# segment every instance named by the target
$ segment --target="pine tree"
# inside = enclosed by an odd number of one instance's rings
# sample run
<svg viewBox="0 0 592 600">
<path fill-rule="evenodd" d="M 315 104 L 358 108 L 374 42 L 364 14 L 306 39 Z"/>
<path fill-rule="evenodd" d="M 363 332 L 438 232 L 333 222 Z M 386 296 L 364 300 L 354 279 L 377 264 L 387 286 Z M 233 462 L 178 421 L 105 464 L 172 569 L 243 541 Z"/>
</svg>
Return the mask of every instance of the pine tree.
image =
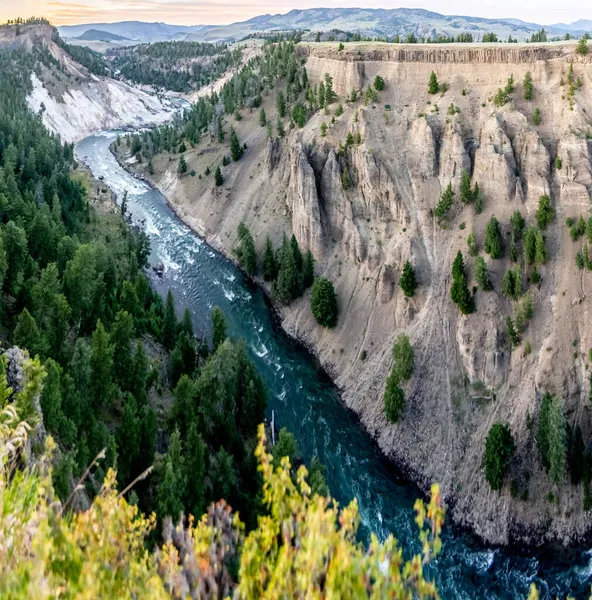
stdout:
<svg viewBox="0 0 592 600">
<path fill-rule="evenodd" d="M 480 288 L 485 291 L 488 291 L 492 289 L 492 285 L 490 279 L 487 264 L 483 257 L 477 256 L 475 263 L 475 279 Z"/>
<path fill-rule="evenodd" d="M 428 90 L 430 94 L 435 94 L 439 91 L 439 86 L 436 74 L 432 71 L 430 76 Z"/>
<path fill-rule="evenodd" d="M 459 250 L 453 264 L 452 271 L 452 276 L 453 280 L 451 288 L 451 298 L 459 308 L 462 314 L 469 314 L 473 312 L 474 308 L 474 300 L 470 293 L 468 288 L 464 263 L 464 260 L 460 251 Z"/>
<path fill-rule="evenodd" d="M 524 79 L 523 84 L 524 99 L 528 101 L 533 100 L 533 84 L 532 75 L 529 70 L 525 75 Z"/>
<path fill-rule="evenodd" d="M 238 161 L 241 157 L 243 153 L 243 149 L 239 141 L 236 131 L 233 128 L 231 132 L 230 148 L 231 156 L 234 161 Z"/>
<path fill-rule="evenodd" d="M 312 285 L 314 281 L 314 259 L 311 251 L 307 250 L 304 260 L 302 270 L 302 286 L 306 289 Z"/>
<path fill-rule="evenodd" d="M 318 323 L 324 327 L 333 328 L 337 324 L 338 310 L 337 298 L 334 287 L 331 281 L 325 278 L 316 278 L 313 284 L 311 299 L 311 307 L 313 315 Z"/>
<path fill-rule="evenodd" d="M 132 391 L 132 345 L 132 340 L 135 336 L 135 331 L 133 319 L 131 315 L 125 311 L 120 311 L 117 315 L 111 331 L 111 342 L 114 348 L 114 363 L 115 379 L 121 389 L 125 391 Z"/>
<path fill-rule="evenodd" d="M 177 336 L 178 323 L 175 310 L 175 302 L 171 291 L 169 290 L 166 297 L 162 333 L 162 342 L 165 348 L 170 351 L 173 349 L 176 342 Z"/>
<path fill-rule="evenodd" d="M 283 91 L 279 90 L 277 94 L 277 98 L 276 103 L 278 114 L 278 118 L 281 119 L 285 118 L 287 111 L 286 100 Z"/>
<path fill-rule="evenodd" d="M 177 171 L 178 174 L 181 175 L 185 174 L 187 172 L 188 166 L 187 168 L 187 163 L 184 156 L 181 156 L 179 160 Z"/>
<path fill-rule="evenodd" d="M 280 261 L 277 278 L 274 288 L 274 295 L 281 304 L 288 305 L 299 295 L 300 289 L 299 275 L 294 256 L 293 250 L 285 235 L 280 254 Z"/>
<path fill-rule="evenodd" d="M 218 187 L 222 186 L 224 181 L 222 173 L 219 164 L 216 168 L 214 179 L 215 179 L 215 183 L 216 187 Z"/>
<path fill-rule="evenodd" d="M 90 386 L 93 402 L 95 412 L 104 407 L 108 406 L 112 398 L 113 390 L 113 359 L 114 349 L 110 342 L 110 338 L 100 319 L 92 336 L 90 364 L 91 369 L 90 378 Z"/>
<path fill-rule="evenodd" d="M 283 124 L 278 114 L 277 124 L 276 126 L 277 134 L 279 138 L 283 138 L 285 136 L 285 132 Z"/>
<path fill-rule="evenodd" d="M 207 453 L 207 449 L 203 439 L 197 428 L 197 424 L 193 422 L 189 429 L 187 440 L 187 446 L 185 462 L 185 470 L 186 490 L 185 505 L 189 513 L 195 516 L 203 514 L 206 507 L 205 497 L 206 485 L 205 481 Z"/>
<path fill-rule="evenodd" d="M 39 328 L 35 319 L 26 308 L 18 317 L 16 326 L 14 330 L 14 344 L 24 349 L 27 349 L 32 357 L 39 355 L 43 356 L 45 353 L 45 343 L 43 335 Z"/>
<path fill-rule="evenodd" d="M 555 215 L 555 212 L 551 204 L 551 201 L 548 195 L 542 195 L 539 200 L 539 206 L 536 213 L 536 219 L 539 229 L 544 230 L 547 226 L 553 219 Z"/>
<path fill-rule="evenodd" d="M 416 281 L 414 268 L 409 260 L 407 260 L 404 266 L 400 279 L 399 284 L 404 293 L 405 297 L 413 297 L 415 293 L 417 286 L 417 281 Z"/>
<path fill-rule="evenodd" d="M 137 342 L 132 365 L 131 382 L 131 391 L 135 396 L 139 406 L 146 404 L 147 400 L 147 386 L 149 371 L 149 365 L 147 356 L 142 342 L 139 339 Z"/>
<path fill-rule="evenodd" d="M 259 116 L 259 122 L 261 127 L 265 127 L 267 123 L 266 113 L 265 112 L 264 108 L 261 108 Z"/>
<path fill-rule="evenodd" d="M 487 224 L 485 234 L 484 251 L 490 255 L 492 259 L 498 259 L 502 257 L 503 253 L 502 238 L 499 223 L 495 216 L 492 216 Z"/>
<path fill-rule="evenodd" d="M 276 278 L 277 274 L 277 267 L 275 257 L 271 240 L 269 236 L 267 236 L 266 241 L 266 245 L 264 257 L 263 270 L 263 276 L 265 281 L 272 281 Z"/>
<path fill-rule="evenodd" d="M 257 274 L 258 266 L 256 251 L 253 238 L 249 230 L 243 222 L 240 222 L 238 228 L 238 243 L 234 250 L 235 254 L 242 269 L 251 277 L 255 276 Z"/>
<path fill-rule="evenodd" d="M 169 516 L 176 522 L 179 518 L 184 507 L 182 501 L 186 493 L 186 484 L 184 463 L 181 450 L 181 441 L 179 431 L 177 430 L 171 435 L 168 452 L 163 464 L 161 480 L 158 486 L 157 495 L 157 514 L 162 517 Z"/>
<path fill-rule="evenodd" d="M 472 203 L 474 199 L 473 190 L 472 192 L 470 175 L 467 171 L 463 171 L 461 177 L 460 193 L 462 202 L 466 204 Z"/>
<path fill-rule="evenodd" d="M 520 339 L 514 325 L 514 323 L 511 317 L 507 315 L 506 322 L 508 337 L 513 347 L 514 346 L 518 346 L 520 342 Z"/>
<path fill-rule="evenodd" d="M 300 250 L 298 242 L 294 234 L 292 234 L 290 241 L 290 245 L 293 251 L 296 267 L 300 272 L 302 269 L 303 260 L 302 258 L 302 254 Z"/>
<path fill-rule="evenodd" d="M 214 353 L 218 348 L 227 338 L 227 329 L 226 320 L 223 311 L 218 307 L 213 307 L 211 318 L 212 320 L 212 347 Z"/>
</svg>

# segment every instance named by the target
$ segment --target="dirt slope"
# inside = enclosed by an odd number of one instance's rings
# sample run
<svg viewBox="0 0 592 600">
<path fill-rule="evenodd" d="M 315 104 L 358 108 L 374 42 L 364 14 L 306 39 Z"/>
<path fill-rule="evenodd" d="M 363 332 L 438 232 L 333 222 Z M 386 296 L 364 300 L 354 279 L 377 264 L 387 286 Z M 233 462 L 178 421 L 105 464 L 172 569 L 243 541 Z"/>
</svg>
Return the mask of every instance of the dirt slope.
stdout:
<svg viewBox="0 0 592 600">
<path fill-rule="evenodd" d="M 592 127 L 592 61 L 574 54 L 574 45 L 477 47 L 349 45 L 340 53 L 333 43 L 301 47 L 313 85 L 329 72 L 339 97 L 328 116 L 317 112 L 301 130 L 292 130 L 284 141 L 269 142 L 255 112 L 232 124 L 249 148 L 242 159 L 225 169 L 225 186 L 215 189 L 212 177 L 176 176 L 177 157 L 156 157 L 154 181 L 189 224 L 227 254 L 235 242 L 237 222 L 247 222 L 261 251 L 268 233 L 277 246 L 284 231 L 295 233 L 302 247 L 313 250 L 319 271 L 335 281 L 341 313 L 337 329 L 328 332 L 315 325 L 306 296 L 282 312 L 285 328 L 312 348 L 385 453 L 423 484 L 440 481 L 454 518 L 491 542 L 558 540 L 567 543 L 588 531 L 590 518 L 583 510 L 583 486 L 553 486 L 538 461 L 534 426 L 542 394 L 547 390 L 563 397 L 570 424 L 580 424 L 586 441 L 592 436 L 587 355 L 592 342 L 589 314 L 592 273 L 576 269 L 575 256 L 583 243 L 571 241 L 565 218 L 588 216 L 592 186 L 591 143 L 586 136 Z M 527 286 L 534 303 L 534 316 L 519 347 L 511 349 L 506 333 L 506 320 L 514 305 L 500 294 L 502 276 L 513 266 L 508 257 L 510 217 L 517 207 L 532 226 L 540 195 L 550 194 L 558 216 L 545 232 L 549 261 L 539 269 L 543 282 Z M 486 257 L 496 292 L 476 292 L 477 312 L 463 317 L 450 299 L 450 265 L 461 248 L 472 277 L 473 259 L 468 256 L 466 236 L 474 230 L 482 254 L 485 224 L 495 214 L 504 233 L 505 259 L 493 261 Z M 402 420 L 393 426 L 384 416 L 382 395 L 390 368 L 392 342 L 403 331 L 410 336 L 417 360 L 412 380 L 404 386 L 408 402 Z M 492 492 L 483 477 L 482 458 L 486 434 L 495 421 L 509 422 L 518 449 L 502 492 Z M 484 193 L 484 210 L 480 215 L 457 199 L 445 230 L 430 214 L 449 181 L 458 190 L 462 170 L 469 171 Z M 190 169 L 199 174 L 219 163 L 228 148 L 204 141 L 185 155 Z M 387 83 L 378 102 L 345 104 L 345 95 L 368 86 L 379 73 Z M 410 258 L 421 284 L 415 298 L 406 299 L 397 285 L 402 266 Z M 513 73 L 516 84 L 510 103 L 497 109 L 491 99 Z M 348 132 L 360 133 L 362 142 L 340 157 L 336 151 Z M 570 63 L 583 84 L 570 103 L 567 80 Z M 432 69 L 449 90 L 430 96 L 426 88 Z M 530 70 L 535 88 L 533 101 L 523 101 L 522 79 Z M 330 119 L 340 101 L 345 110 L 322 139 L 319 126 Z M 273 97 L 263 100 L 267 115 L 275 122 Z M 353 185 L 343 191 L 341 174 L 346 167 Z M 532 125 L 535 108 L 540 109 L 542 124 Z M 558 155 L 563 168 L 553 167 Z"/>
</svg>

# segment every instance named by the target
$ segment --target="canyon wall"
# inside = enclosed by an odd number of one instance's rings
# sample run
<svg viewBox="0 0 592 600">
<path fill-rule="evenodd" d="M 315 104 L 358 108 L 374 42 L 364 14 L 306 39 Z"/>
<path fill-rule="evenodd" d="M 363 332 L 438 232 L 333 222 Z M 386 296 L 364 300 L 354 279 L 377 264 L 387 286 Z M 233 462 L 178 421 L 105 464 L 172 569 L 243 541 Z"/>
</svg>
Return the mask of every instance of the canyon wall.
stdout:
<svg viewBox="0 0 592 600">
<path fill-rule="evenodd" d="M 223 188 L 215 188 L 210 180 L 176 176 L 176 162 L 164 156 L 154 159 L 154 181 L 173 203 L 182 218 L 228 254 L 236 241 L 236 225 L 244 219 L 262 252 L 267 234 L 278 245 L 284 232 L 295 234 L 302 247 L 314 251 L 318 273 L 333 279 L 339 296 L 340 318 L 335 330 L 318 328 L 311 314 L 308 294 L 281 312 L 285 329 L 309 345 L 336 382 L 347 405 L 355 411 L 385 453 L 423 485 L 439 480 L 454 519 L 492 542 L 557 540 L 568 543 L 589 531 L 589 515 L 583 511 L 583 486 L 553 486 L 538 459 L 535 426 L 542 395 L 547 391 L 562 396 L 570 425 L 581 427 L 586 441 L 592 437 L 588 351 L 592 346 L 589 309 L 592 273 L 577 268 L 575 258 L 583 242 L 572 242 L 565 220 L 589 215 L 591 194 L 592 62 L 574 53 L 574 45 L 486 47 L 401 47 L 376 44 L 349 44 L 339 53 L 335 44 L 301 46 L 309 78 L 314 86 L 328 73 L 339 96 L 327 115 L 317 111 L 302 129 L 293 129 L 284 140 L 269 141 L 255 114 L 232 125 L 249 148 L 242 159 L 229 167 Z M 505 319 L 514 313 L 515 304 L 501 294 L 502 277 L 514 264 L 509 260 L 510 216 L 518 208 L 529 225 L 534 225 L 540 195 L 550 194 L 557 216 L 544 233 L 550 260 L 538 269 L 543 281 L 527 285 L 535 311 L 518 348 L 510 346 Z M 476 291 L 476 312 L 464 317 L 450 299 L 451 264 L 459 248 L 464 253 L 472 287 L 474 259 L 468 254 L 467 237 L 473 231 L 488 265 L 495 292 Z M 404 385 L 407 406 L 398 424 L 387 422 L 382 401 L 393 341 L 401 333 L 409 335 L 416 354 L 413 378 Z M 484 477 L 482 460 L 486 435 L 494 422 L 508 422 L 518 447 L 502 491 L 492 492 Z M 501 222 L 506 258 L 492 261 L 483 253 L 484 229 L 492 214 Z M 219 162 L 225 149 L 206 141 L 186 154 L 189 167 L 200 173 Z M 463 170 L 481 187 L 485 204 L 481 214 L 459 200 L 458 191 Z M 366 88 L 380 74 L 387 83 L 377 102 L 346 104 L 346 95 Z M 449 182 L 458 193 L 445 227 L 439 225 L 431 212 Z M 406 299 L 398 286 L 402 265 L 410 259 L 420 283 L 415 297 Z M 512 74 L 516 83 L 509 102 L 498 109 L 491 100 Z M 449 89 L 431 96 L 426 90 L 432 70 Z M 534 100 L 524 101 L 522 81 L 527 71 L 533 74 Z M 360 134 L 361 142 L 340 153 L 348 132 Z M 567 82 L 572 63 L 575 80 L 582 79 L 572 98 Z M 275 123 L 274 101 L 268 98 L 264 105 L 269 118 Z M 352 185 L 344 190 L 340 180 L 346 168 Z M 345 112 L 330 123 L 338 103 Z M 533 125 L 535 109 L 540 110 L 541 124 Z M 330 125 L 325 138 L 320 132 L 323 121 Z M 554 168 L 558 156 L 563 168 Z"/>
</svg>

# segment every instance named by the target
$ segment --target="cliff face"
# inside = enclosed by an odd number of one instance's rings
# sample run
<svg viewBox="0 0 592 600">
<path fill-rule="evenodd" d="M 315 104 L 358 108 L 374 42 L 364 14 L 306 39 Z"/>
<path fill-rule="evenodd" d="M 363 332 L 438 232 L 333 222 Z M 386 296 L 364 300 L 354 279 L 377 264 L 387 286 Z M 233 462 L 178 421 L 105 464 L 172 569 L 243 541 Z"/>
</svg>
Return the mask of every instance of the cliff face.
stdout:
<svg viewBox="0 0 592 600">
<path fill-rule="evenodd" d="M 511 539 L 572 541 L 590 528 L 583 509 L 583 486 L 552 486 L 537 457 L 535 426 L 542 394 L 547 390 L 563 398 L 569 423 L 581 426 L 586 441 L 592 437 L 587 354 L 592 344 L 592 331 L 588 325 L 592 274 L 576 269 L 575 255 L 583 242 L 573 243 L 564 221 L 588 215 L 592 186 L 591 145 L 586 135 L 592 127 L 591 62 L 573 54 L 573 46 L 478 48 L 348 46 L 345 52 L 326 46 L 303 46 L 309 78 L 314 85 L 328 72 L 338 95 L 346 110 L 321 138 L 320 124 L 332 118 L 319 113 L 283 141 L 267 142 L 264 129 L 245 120 L 235 126 L 249 148 L 242 160 L 231 167 L 222 190 L 196 178 L 182 181 L 174 174 L 176 163 L 163 158 L 154 161 L 156 183 L 177 207 L 182 217 L 224 251 L 233 247 L 238 220 L 247 222 L 261 250 L 268 233 L 277 245 L 283 231 L 294 232 L 301 246 L 314 252 L 318 271 L 334 280 L 341 304 L 338 328 L 330 331 L 317 327 L 305 296 L 283 312 L 285 328 L 310 346 L 341 388 L 345 402 L 355 411 L 386 453 L 423 484 L 440 481 L 454 518 L 491 542 L 506 543 Z M 514 264 L 509 261 L 509 218 L 517 208 L 532 226 L 541 194 L 550 194 L 558 215 L 545 232 L 549 261 L 540 268 L 542 283 L 528 286 L 535 312 L 519 347 L 512 348 L 506 336 L 506 317 L 513 314 L 515 304 L 501 295 L 501 279 Z M 474 231 L 482 255 L 485 225 L 494 214 L 502 226 L 506 259 L 493 261 L 486 257 L 495 292 L 476 291 L 476 313 L 464 317 L 450 300 L 451 264 L 458 250 L 463 250 L 473 286 L 473 260 L 468 256 L 467 235 Z M 391 425 L 384 416 L 383 391 L 391 365 L 391 344 L 400 333 L 408 333 L 416 354 L 413 380 L 405 384 L 406 408 L 400 423 Z M 493 422 L 508 422 L 518 447 L 502 492 L 492 492 L 484 478 L 482 459 L 486 436 Z M 458 191 L 463 170 L 483 191 L 484 209 L 479 215 L 457 197 L 446 228 L 440 227 L 430 213 L 449 182 Z M 378 103 L 345 105 L 345 95 L 368 86 L 378 74 L 387 81 Z M 413 262 L 420 285 L 414 298 L 405 299 L 397 284 L 405 260 Z M 220 159 L 215 149 L 203 148 L 187 153 L 189 167 L 201 170 Z M 496 109 L 491 99 L 512 73 L 516 84 L 510 103 Z M 583 85 L 570 102 L 566 83 L 571 62 Z M 363 142 L 340 155 L 336 150 L 349 132 L 359 133 Z M 532 102 L 523 101 L 522 79 L 527 71 L 532 73 L 535 92 Z M 449 90 L 432 96 L 426 91 L 431 70 Z M 346 168 L 352 185 L 344 191 L 340 178 Z M 533 126 L 534 108 L 540 109 L 542 124 Z M 547 501 L 551 488 L 559 503 Z M 562 169 L 554 168 L 555 157 L 561 157 Z M 264 109 L 274 119 L 272 101 Z"/>
<path fill-rule="evenodd" d="M 0 31 L 0 47 L 14 48 L 26 53 L 44 47 L 56 63 L 39 67 L 36 73 L 31 73 L 32 90 L 27 99 L 29 106 L 34 112 L 41 113 L 45 125 L 69 143 L 103 130 L 130 127 L 140 127 L 161 123 L 170 118 L 175 108 L 171 102 L 107 77 L 99 77 L 90 73 L 81 65 L 75 62 L 57 41 L 55 29 L 48 25 L 26 25 L 18 29 L 14 26 L 3 26 Z"/>
</svg>

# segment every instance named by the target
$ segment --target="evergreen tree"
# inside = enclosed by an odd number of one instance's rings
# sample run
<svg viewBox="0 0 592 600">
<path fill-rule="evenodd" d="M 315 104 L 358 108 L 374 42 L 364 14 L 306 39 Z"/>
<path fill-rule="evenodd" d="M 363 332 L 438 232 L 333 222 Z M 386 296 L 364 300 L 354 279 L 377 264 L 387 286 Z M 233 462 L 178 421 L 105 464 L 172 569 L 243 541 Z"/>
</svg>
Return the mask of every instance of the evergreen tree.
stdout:
<svg viewBox="0 0 592 600">
<path fill-rule="evenodd" d="M 269 236 L 267 236 L 266 241 L 266 245 L 264 257 L 263 272 L 263 276 L 265 281 L 272 281 L 276 278 L 277 274 L 277 267 L 275 257 L 271 240 Z"/>
<path fill-rule="evenodd" d="M 486 440 L 485 452 L 483 461 L 485 470 L 485 476 L 492 490 L 499 490 L 502 488 L 505 475 L 509 467 L 513 455 L 515 451 L 515 443 L 513 437 L 507 424 L 497 423 L 491 427 Z"/>
<path fill-rule="evenodd" d="M 175 302 L 171 291 L 169 290 L 166 297 L 162 333 L 162 342 L 165 348 L 170 351 L 173 349 L 176 342 L 178 325 L 175 309 Z"/>
<path fill-rule="evenodd" d="M 294 234 L 292 234 L 290 241 L 290 245 L 294 255 L 295 264 L 298 271 L 302 270 L 303 259 L 302 258 L 302 254 L 300 250 L 298 242 Z"/>
<path fill-rule="evenodd" d="M 508 337 L 511 343 L 514 347 L 519 345 L 520 339 L 514 325 L 513 319 L 509 316 L 506 318 L 506 322 Z"/>
<path fill-rule="evenodd" d="M 186 160 L 184 156 L 181 156 L 178 163 L 177 172 L 180 176 L 186 173 L 188 168 Z"/>
<path fill-rule="evenodd" d="M 542 399 L 539 414 L 537 437 L 537 444 L 543 465 L 549 472 L 549 476 L 554 483 L 560 484 L 565 476 L 565 468 L 567 444 L 566 433 L 566 420 L 562 401 L 547 392 Z"/>
<path fill-rule="evenodd" d="M 277 97 L 276 104 L 278 115 L 278 119 L 282 119 L 286 117 L 287 109 L 286 102 L 284 94 L 282 90 L 277 91 Z"/>
<path fill-rule="evenodd" d="M 325 278 L 316 278 L 313 284 L 311 299 L 311 307 L 313 315 L 318 323 L 324 327 L 332 328 L 337 324 L 338 310 L 337 297 L 332 282 Z"/>
<path fill-rule="evenodd" d="M 168 451 L 162 467 L 162 475 L 158 486 L 157 497 L 157 514 L 162 517 L 170 515 L 175 523 L 179 518 L 184 509 L 183 502 L 186 492 L 186 481 L 185 476 L 186 472 L 181 449 L 181 441 L 179 431 L 177 429 L 171 436 Z"/>
<path fill-rule="evenodd" d="M 91 369 L 90 376 L 90 387 L 95 413 L 104 407 L 109 406 L 113 392 L 113 357 L 114 349 L 110 342 L 110 338 L 100 319 L 92 336 L 90 364 Z"/>
<path fill-rule="evenodd" d="M 195 422 L 193 422 L 190 427 L 187 439 L 187 446 L 185 464 L 186 495 L 184 504 L 189 513 L 195 516 L 203 514 L 206 507 L 205 502 L 206 485 L 205 481 L 207 452 L 207 448 Z"/>
<path fill-rule="evenodd" d="M 524 79 L 523 84 L 524 99 L 529 101 L 533 99 L 533 84 L 532 75 L 529 70 L 525 75 Z"/>
<path fill-rule="evenodd" d="M 409 260 L 407 260 L 404 266 L 400 279 L 399 284 L 404 293 L 405 297 L 413 297 L 415 293 L 417 286 L 417 282 L 415 277 L 415 273 L 414 269 Z"/>
<path fill-rule="evenodd" d="M 32 358 L 37 355 L 44 356 L 46 347 L 43 335 L 39 328 L 35 319 L 26 308 L 25 308 L 18 318 L 14 333 L 14 343 L 15 345 L 28 350 Z"/>
<path fill-rule="evenodd" d="M 429 81 L 428 90 L 430 94 L 435 94 L 439 91 L 439 86 L 436 74 L 432 70 Z"/>
<path fill-rule="evenodd" d="M 133 319 L 130 314 L 125 311 L 120 311 L 117 315 L 111 334 L 111 341 L 114 347 L 113 362 L 115 374 L 115 379 L 121 389 L 125 391 L 132 391 L 132 367 L 133 363 L 132 350 L 132 340 L 135 336 L 135 331 Z"/>
<path fill-rule="evenodd" d="M 215 185 L 218 187 L 222 186 L 224 181 L 223 176 L 221 172 L 221 170 L 219 166 L 216 167 L 215 176 Z"/>
<path fill-rule="evenodd" d="M 141 425 L 138 416 L 136 398 L 130 393 L 126 393 L 123 399 L 123 412 L 121 422 L 118 428 L 117 435 L 117 447 L 119 451 L 118 460 L 118 475 L 120 483 L 124 486 L 128 484 L 135 474 L 132 474 L 132 466 L 139 453 L 141 430 Z"/>
<path fill-rule="evenodd" d="M 487 224 L 485 234 L 484 251 L 490 255 L 492 259 L 498 259 L 502 257 L 503 253 L 502 238 L 499 223 L 495 216 L 492 216 Z"/>
<path fill-rule="evenodd" d="M 218 307 L 214 307 L 212 311 L 212 344 L 213 352 L 216 352 L 217 348 L 227 339 L 227 329 L 226 320 L 223 311 Z"/>
<path fill-rule="evenodd" d="M 234 251 L 240 266 L 251 278 L 257 274 L 258 266 L 257 256 L 253 238 L 249 230 L 243 222 L 240 222 L 238 228 L 238 243 Z"/>
<path fill-rule="evenodd" d="M 147 403 L 147 385 L 149 373 L 149 365 L 147 356 L 142 342 L 139 339 L 136 344 L 136 349 L 134 355 L 131 372 L 131 390 L 138 402 L 139 407 Z"/>
<path fill-rule="evenodd" d="M 259 122 L 261 127 L 265 127 L 267 123 L 266 113 L 265 112 L 264 108 L 261 108 L 259 116 Z"/>
<path fill-rule="evenodd" d="M 283 124 L 278 114 L 277 124 L 276 125 L 277 134 L 279 138 L 283 138 L 285 136 L 285 132 Z"/>
<path fill-rule="evenodd" d="M 467 283 L 464 260 L 460 251 L 459 250 L 453 264 L 452 271 L 452 276 L 453 280 L 451 288 L 451 298 L 459 308 L 462 314 L 469 314 L 473 312 L 474 308 L 474 300 L 469 291 Z"/>
<path fill-rule="evenodd" d="M 485 291 L 489 291 L 493 288 L 490 279 L 487 264 L 483 257 L 477 256 L 475 263 L 475 279 L 480 288 Z"/>
<path fill-rule="evenodd" d="M 381 76 L 377 75 L 375 78 L 374 82 L 374 86 L 377 91 L 383 91 L 385 87 L 385 82 L 383 78 Z"/>
<path fill-rule="evenodd" d="M 300 294 L 300 286 L 299 275 L 295 260 L 293 251 L 285 236 L 280 255 L 280 261 L 277 278 L 274 288 L 274 295 L 281 304 L 288 305 Z"/>
<path fill-rule="evenodd" d="M 307 289 L 313 284 L 314 280 L 314 259 L 311 251 L 307 249 L 304 259 L 302 270 L 302 282 L 303 288 Z"/>
<path fill-rule="evenodd" d="M 539 206 L 536 213 L 536 219 L 539 229 L 544 230 L 547 226 L 553 219 L 555 215 L 555 212 L 551 204 L 551 201 L 548 195 L 542 195 L 539 200 Z"/>
<path fill-rule="evenodd" d="M 238 161 L 241 157 L 243 153 L 243 149 L 239 141 L 236 131 L 233 128 L 231 132 L 230 146 L 230 150 L 233 161 Z"/>
<path fill-rule="evenodd" d="M 474 199 L 473 192 L 471 186 L 471 182 L 470 175 L 467 171 L 463 171 L 461 177 L 460 193 L 462 202 L 466 204 L 472 203 Z"/>
</svg>

